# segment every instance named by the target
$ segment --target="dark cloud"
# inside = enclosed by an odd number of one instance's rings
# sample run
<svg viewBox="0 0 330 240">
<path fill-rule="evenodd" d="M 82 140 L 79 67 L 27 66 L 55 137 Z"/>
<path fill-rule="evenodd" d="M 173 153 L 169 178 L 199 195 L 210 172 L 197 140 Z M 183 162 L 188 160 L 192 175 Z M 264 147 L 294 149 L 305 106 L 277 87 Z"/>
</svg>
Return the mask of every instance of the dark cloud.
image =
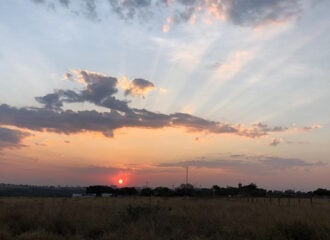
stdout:
<svg viewBox="0 0 330 240">
<path fill-rule="evenodd" d="M 21 143 L 24 138 L 30 135 L 29 133 L 18 130 L 10 129 L 11 128 L 0 127 L 0 150 L 6 148 L 19 148 L 23 146 L 25 146 Z"/>
<path fill-rule="evenodd" d="M 135 79 L 130 83 L 129 88 L 125 90 L 125 94 L 126 96 L 128 95 L 135 96 L 140 95 L 144 97 L 147 93 L 155 88 L 154 84 L 151 82 L 147 80 L 139 78 L 138 78 L 136 79 Z"/>
<path fill-rule="evenodd" d="M 264 24 L 275 22 L 284 22 L 295 18 L 302 13 L 301 0 L 209 0 L 177 0 L 173 1 L 167 0 L 108 0 L 111 11 L 121 19 L 126 21 L 131 20 L 140 20 L 140 22 L 153 21 L 154 24 L 156 18 L 166 25 L 180 24 L 193 21 L 202 21 L 206 18 L 210 20 L 219 20 L 228 21 L 234 24 L 242 26 L 258 26 Z M 71 7 L 74 12 L 81 13 L 92 20 L 98 19 L 98 5 L 105 3 L 94 0 L 79 0 L 80 5 L 70 5 L 70 0 L 32 0 L 36 3 L 55 6 L 56 5 L 67 8 Z"/>
<path fill-rule="evenodd" d="M 45 108 L 50 109 L 60 109 L 63 105 L 63 103 L 88 102 L 92 103 L 96 105 L 115 110 L 124 111 L 124 112 L 129 111 L 128 104 L 127 106 L 128 101 L 116 99 L 113 95 L 118 92 L 117 86 L 118 82 L 116 78 L 92 72 L 81 70 L 75 71 L 76 75 L 69 73 L 65 74 L 67 78 L 72 79 L 76 76 L 76 80 L 81 82 L 85 84 L 85 89 L 81 90 L 80 92 L 76 92 L 71 90 L 57 90 L 53 93 L 48 94 L 44 96 L 35 98 L 39 103 L 43 104 Z"/>
<path fill-rule="evenodd" d="M 35 3 L 40 4 L 45 3 L 45 0 L 31 0 Z"/>
<path fill-rule="evenodd" d="M 264 136 L 272 133 L 285 132 L 293 129 L 282 127 L 270 127 L 266 124 L 258 123 L 247 127 L 241 124 L 228 124 L 209 120 L 189 114 L 183 113 L 164 114 L 149 111 L 145 109 L 138 109 L 129 107 L 127 100 L 119 100 L 114 96 L 118 91 L 117 86 L 118 82 L 116 78 L 93 72 L 79 70 L 75 70 L 74 74 L 68 75 L 71 79 L 83 83 L 84 87 L 81 91 L 64 90 L 60 89 L 41 97 L 37 97 L 36 100 L 43 105 L 43 108 L 28 107 L 22 108 L 17 108 L 4 104 L 0 106 L 0 125 L 10 125 L 38 131 L 48 131 L 68 134 L 87 131 L 94 131 L 101 132 L 108 137 L 113 137 L 113 130 L 125 127 L 148 128 L 183 127 L 192 132 L 199 132 L 217 134 L 233 134 L 253 138 Z M 63 110 L 63 103 L 76 103 L 78 102 L 89 102 L 99 106 L 105 107 L 109 111 L 99 112 L 94 110 L 90 111 L 81 111 Z M 150 82 L 143 79 L 135 79 L 133 82 L 135 87 L 144 90 L 154 85 Z M 305 127 L 300 130 L 304 131 L 308 131 L 316 128 L 315 126 L 309 127 Z"/>
<path fill-rule="evenodd" d="M 217 0 L 207 0 L 202 1 L 192 0 L 179 0 L 175 1 L 163 1 L 166 7 L 171 9 L 174 14 L 170 16 L 172 23 L 176 24 L 191 21 L 194 16 L 196 21 L 196 15 L 198 18 L 198 14 L 205 14 L 216 19 L 220 19 L 229 21 L 237 25 L 246 26 L 257 26 L 261 24 L 273 22 L 281 22 L 290 20 L 295 17 L 299 16 L 302 10 L 300 4 L 301 0 L 226 0 L 221 1 Z"/>
<path fill-rule="evenodd" d="M 63 110 L 57 111 L 45 108 L 17 108 L 2 104 L 0 107 L 0 124 L 11 125 L 38 131 L 49 131 L 68 134 L 86 131 L 94 131 L 101 132 L 106 136 L 113 137 L 113 130 L 124 127 L 151 128 L 176 127 L 184 127 L 191 131 L 219 134 L 229 133 L 252 138 L 258 137 L 272 133 L 271 131 L 266 132 L 262 129 L 258 132 L 257 128 L 254 127 L 252 132 L 245 128 L 208 120 L 191 115 L 183 113 L 166 114 L 156 113 L 143 109 L 136 109 L 132 108 L 125 112 L 120 112 L 116 110 L 111 110 L 110 112 L 82 111 Z"/>
<path fill-rule="evenodd" d="M 63 5 L 65 7 L 69 7 L 70 1 L 71 0 L 59 0 L 59 3 Z"/>
<path fill-rule="evenodd" d="M 228 0 L 224 1 L 227 11 L 228 18 L 235 24 L 245 26 L 254 26 L 259 25 L 264 23 L 275 22 L 280 22 L 289 20 L 299 15 L 301 11 L 300 2 L 299 0 L 236 0 Z"/>
<path fill-rule="evenodd" d="M 98 14 L 97 16 L 96 5 L 96 1 L 94 0 L 84 0 L 85 6 L 85 15 L 89 18 L 93 20 L 97 19 Z"/>
<path fill-rule="evenodd" d="M 148 20 L 153 14 L 152 9 L 151 11 L 152 1 L 150 0 L 127 0 L 123 1 L 113 0 L 109 0 L 109 3 L 113 12 L 119 16 L 121 18 L 125 20 L 129 20 L 131 19 L 138 18 L 141 20 Z"/>
</svg>

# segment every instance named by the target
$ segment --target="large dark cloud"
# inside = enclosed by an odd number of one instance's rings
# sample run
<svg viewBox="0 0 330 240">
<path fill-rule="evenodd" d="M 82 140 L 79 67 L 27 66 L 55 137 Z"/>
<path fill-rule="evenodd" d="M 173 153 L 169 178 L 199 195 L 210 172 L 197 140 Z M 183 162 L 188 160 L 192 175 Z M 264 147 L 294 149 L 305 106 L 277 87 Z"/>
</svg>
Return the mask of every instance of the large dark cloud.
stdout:
<svg viewBox="0 0 330 240">
<path fill-rule="evenodd" d="M 21 143 L 24 138 L 30 135 L 31 134 L 22 131 L 8 128 L 0 126 L 0 150 L 6 148 L 18 148 L 23 146 L 25 146 Z"/>
<path fill-rule="evenodd" d="M 93 72 L 79 70 L 75 70 L 74 74 L 67 74 L 69 78 L 83 83 L 85 87 L 81 90 L 77 91 L 61 89 L 41 97 L 36 97 L 36 100 L 43 105 L 42 109 L 33 107 L 17 108 L 4 104 L 0 105 L 0 125 L 9 125 L 39 131 L 49 131 L 68 134 L 86 131 L 94 131 L 101 132 L 106 136 L 112 137 L 115 129 L 126 127 L 149 128 L 183 127 L 190 131 L 218 134 L 233 134 L 253 138 L 264 136 L 273 133 L 278 133 L 292 130 L 293 129 L 282 127 L 270 127 L 266 124 L 258 123 L 251 126 L 246 126 L 239 124 L 230 124 L 213 121 L 189 114 L 181 113 L 165 114 L 149 111 L 145 109 L 138 109 L 129 107 L 127 101 L 117 99 L 115 95 L 118 91 L 117 86 L 118 82 L 116 78 Z M 76 103 L 78 102 L 89 102 L 99 106 L 105 107 L 109 111 L 99 112 L 94 110 L 90 111 L 81 111 L 63 110 L 63 103 Z M 141 88 L 151 87 L 151 82 L 141 79 L 135 82 Z M 315 126 L 301 128 L 302 131 L 307 131 L 315 129 Z"/>
<path fill-rule="evenodd" d="M 100 106 L 108 108 L 115 110 L 124 111 L 124 112 L 129 111 L 128 104 L 127 106 L 128 101 L 116 99 L 113 95 L 118 92 L 117 86 L 118 82 L 116 78 L 92 72 L 82 70 L 78 70 L 80 71 L 75 71 L 77 79 L 75 79 L 87 85 L 84 89 L 79 92 L 75 92 L 71 90 L 57 90 L 53 93 L 48 94 L 44 96 L 35 98 L 38 102 L 42 104 L 48 109 L 60 109 L 63 105 L 63 103 L 86 102 L 86 101 L 94 104 Z M 70 79 L 74 78 L 74 74 L 68 73 L 65 75 Z"/>
<path fill-rule="evenodd" d="M 219 134 L 228 133 L 253 138 L 259 137 L 270 134 L 274 132 L 272 128 L 268 130 L 254 127 L 251 128 L 238 125 L 232 125 L 208 120 L 188 114 L 182 113 L 166 114 L 156 113 L 143 109 L 130 109 L 126 112 L 121 112 L 114 110 L 108 112 L 86 111 L 79 111 L 75 112 L 71 110 L 66 110 L 56 111 L 51 109 L 41 108 L 17 108 L 2 104 L 0 107 L 0 124 L 11 125 L 38 131 L 49 131 L 68 134 L 86 131 L 94 131 L 101 132 L 107 136 L 112 136 L 115 129 L 126 127 L 147 128 L 182 127 L 186 128 L 191 131 Z"/>
<path fill-rule="evenodd" d="M 210 19 L 221 19 L 242 26 L 257 26 L 265 23 L 274 22 L 281 22 L 290 20 L 298 16 L 302 12 L 301 4 L 301 0 L 210 0 L 125 0 L 121 1 L 117 0 L 108 0 L 111 11 L 123 20 L 142 20 L 144 22 L 153 20 L 157 18 L 165 24 L 179 24 L 191 21 L 202 21 L 206 17 Z M 97 5 L 105 2 L 101 2 L 94 0 L 81 0 L 74 3 L 80 2 L 78 9 L 77 4 L 74 12 L 79 12 L 91 19 L 98 19 Z M 32 0 L 35 2 L 54 6 L 58 5 L 66 8 L 73 7 L 69 0 Z"/>
</svg>

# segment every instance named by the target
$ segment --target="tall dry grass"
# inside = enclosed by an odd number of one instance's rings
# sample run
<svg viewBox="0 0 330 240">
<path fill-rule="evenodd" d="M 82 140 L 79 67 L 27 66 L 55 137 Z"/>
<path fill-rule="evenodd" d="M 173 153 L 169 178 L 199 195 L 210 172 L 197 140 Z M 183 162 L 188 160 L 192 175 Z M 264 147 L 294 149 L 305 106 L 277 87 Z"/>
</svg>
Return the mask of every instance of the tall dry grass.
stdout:
<svg viewBox="0 0 330 240">
<path fill-rule="evenodd" d="M 251 239 L 288 240 L 330 240 L 330 200 L 316 200 L 311 206 L 309 200 L 301 200 L 299 205 L 298 200 L 289 202 L 283 199 L 279 205 L 276 200 L 271 201 L 259 199 L 252 202 L 245 199 L 216 199 L 180 198 L 148 198 L 138 197 L 124 198 L 113 198 L 62 199 L 50 198 L 4 198 L 0 199 L 0 240 L 9 240 L 13 239 L 26 240 L 101 239 L 99 240 L 114 239 L 118 240 L 169 239 L 177 240 L 182 239 L 193 240 L 212 239 L 216 240 L 237 239 L 246 240 Z"/>
</svg>

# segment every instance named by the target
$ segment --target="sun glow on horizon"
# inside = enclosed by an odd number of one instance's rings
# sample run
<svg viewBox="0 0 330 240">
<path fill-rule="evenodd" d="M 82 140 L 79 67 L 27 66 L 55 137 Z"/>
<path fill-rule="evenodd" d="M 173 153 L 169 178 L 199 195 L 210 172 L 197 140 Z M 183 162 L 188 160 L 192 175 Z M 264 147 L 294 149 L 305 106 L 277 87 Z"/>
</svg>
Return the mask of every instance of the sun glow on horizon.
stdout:
<svg viewBox="0 0 330 240">
<path fill-rule="evenodd" d="M 118 181 L 118 184 L 121 185 L 124 183 L 123 179 L 121 177 Z"/>
</svg>

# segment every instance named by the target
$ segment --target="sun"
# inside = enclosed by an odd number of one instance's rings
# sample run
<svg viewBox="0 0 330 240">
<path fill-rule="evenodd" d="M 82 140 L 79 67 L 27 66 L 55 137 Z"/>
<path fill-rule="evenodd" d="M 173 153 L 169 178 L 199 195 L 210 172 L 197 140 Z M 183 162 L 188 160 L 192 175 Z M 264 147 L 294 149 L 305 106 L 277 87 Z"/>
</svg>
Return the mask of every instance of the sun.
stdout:
<svg viewBox="0 0 330 240">
<path fill-rule="evenodd" d="M 118 184 L 122 185 L 124 183 L 123 179 L 120 178 L 118 181 Z"/>
</svg>

